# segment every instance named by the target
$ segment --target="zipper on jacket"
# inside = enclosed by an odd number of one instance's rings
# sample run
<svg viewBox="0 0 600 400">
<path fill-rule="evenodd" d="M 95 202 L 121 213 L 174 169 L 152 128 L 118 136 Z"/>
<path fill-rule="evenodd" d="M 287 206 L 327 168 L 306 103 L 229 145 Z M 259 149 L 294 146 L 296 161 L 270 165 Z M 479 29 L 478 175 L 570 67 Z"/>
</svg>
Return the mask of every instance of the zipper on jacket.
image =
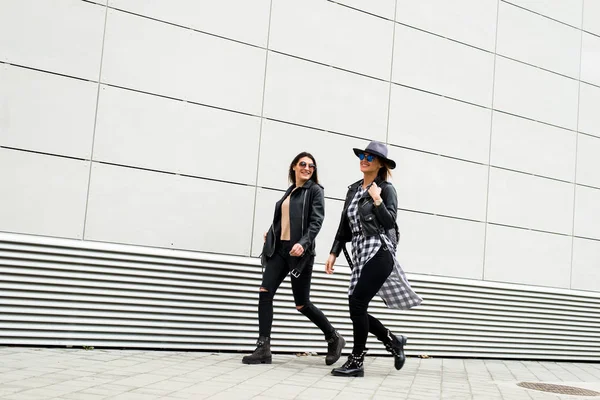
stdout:
<svg viewBox="0 0 600 400">
<path fill-rule="evenodd" d="M 303 202 L 302 217 L 302 227 L 301 232 L 302 230 L 302 237 L 304 234 L 304 222 L 305 208 L 306 194 L 306 190 L 304 190 Z"/>
</svg>

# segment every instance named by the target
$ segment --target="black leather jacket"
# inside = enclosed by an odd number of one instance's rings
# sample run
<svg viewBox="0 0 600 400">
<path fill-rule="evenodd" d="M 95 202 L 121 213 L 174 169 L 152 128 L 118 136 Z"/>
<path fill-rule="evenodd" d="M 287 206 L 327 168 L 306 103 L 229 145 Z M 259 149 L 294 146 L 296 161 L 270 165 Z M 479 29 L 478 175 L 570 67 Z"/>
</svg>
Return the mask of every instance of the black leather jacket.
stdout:
<svg viewBox="0 0 600 400">
<path fill-rule="evenodd" d="M 394 243 L 398 241 L 398 228 L 396 223 L 397 209 L 397 194 L 395 189 L 392 184 L 377 177 L 374 182 L 382 189 L 381 193 L 382 203 L 380 206 L 375 206 L 373 200 L 367 191 L 359 201 L 359 218 L 362 230 L 365 236 L 370 236 L 382 234 L 386 234 L 391 238 Z M 362 179 L 349 186 L 344 205 L 339 226 L 330 252 L 337 257 L 345 244 L 347 242 L 351 241 L 352 235 L 347 214 L 348 208 L 359 187 L 362 183 Z"/>
<path fill-rule="evenodd" d="M 262 258 L 264 266 L 267 259 L 273 255 L 276 249 L 276 245 L 281 235 L 281 206 L 286 197 L 290 194 L 290 204 L 289 208 L 290 216 L 290 241 L 292 244 L 299 243 L 304 249 L 304 254 L 300 257 L 292 257 L 292 268 L 301 271 L 305 266 L 314 261 L 315 249 L 315 239 L 321 228 L 324 218 L 324 194 L 323 187 L 309 179 L 304 185 L 293 192 L 295 185 L 290 186 L 280 200 L 276 203 L 273 222 L 268 232 L 263 248 Z"/>
</svg>

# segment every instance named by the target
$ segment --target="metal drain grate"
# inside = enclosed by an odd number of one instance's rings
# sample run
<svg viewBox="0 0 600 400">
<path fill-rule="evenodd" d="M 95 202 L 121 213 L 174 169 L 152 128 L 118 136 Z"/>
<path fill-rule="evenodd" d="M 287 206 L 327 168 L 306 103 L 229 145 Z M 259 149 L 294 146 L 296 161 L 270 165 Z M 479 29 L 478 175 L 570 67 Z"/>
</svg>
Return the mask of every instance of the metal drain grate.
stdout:
<svg viewBox="0 0 600 400">
<path fill-rule="evenodd" d="M 553 393 L 570 395 L 587 396 L 600 396 L 600 392 L 590 390 L 576 387 L 560 385 L 531 382 L 521 382 L 516 385 L 524 388 Z"/>
</svg>

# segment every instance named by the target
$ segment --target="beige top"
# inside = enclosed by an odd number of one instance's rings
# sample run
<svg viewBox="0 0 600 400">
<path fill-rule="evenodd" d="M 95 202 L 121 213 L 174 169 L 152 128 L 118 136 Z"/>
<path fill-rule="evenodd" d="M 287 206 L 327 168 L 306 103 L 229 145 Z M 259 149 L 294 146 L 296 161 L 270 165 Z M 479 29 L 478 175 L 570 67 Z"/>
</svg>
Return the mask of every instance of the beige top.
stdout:
<svg viewBox="0 0 600 400">
<path fill-rule="evenodd" d="M 283 202 L 281 206 L 281 235 L 280 240 L 290 241 L 290 215 L 289 213 L 290 197 L 293 190 Z"/>
</svg>

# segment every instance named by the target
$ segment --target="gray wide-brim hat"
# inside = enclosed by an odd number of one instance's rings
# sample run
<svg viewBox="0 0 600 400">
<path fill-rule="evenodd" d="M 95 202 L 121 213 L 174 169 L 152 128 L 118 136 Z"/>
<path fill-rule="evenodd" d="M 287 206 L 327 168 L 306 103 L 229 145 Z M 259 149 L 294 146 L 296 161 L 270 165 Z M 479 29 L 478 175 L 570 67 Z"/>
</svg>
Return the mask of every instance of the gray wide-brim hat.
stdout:
<svg viewBox="0 0 600 400">
<path fill-rule="evenodd" d="M 375 141 L 371 141 L 368 145 L 363 151 L 363 149 L 353 148 L 353 150 L 357 157 L 362 153 L 368 153 L 376 156 L 389 166 L 390 169 L 395 169 L 396 165 L 395 161 L 392 160 L 387 157 L 388 151 L 387 147 L 385 144 Z"/>
</svg>

